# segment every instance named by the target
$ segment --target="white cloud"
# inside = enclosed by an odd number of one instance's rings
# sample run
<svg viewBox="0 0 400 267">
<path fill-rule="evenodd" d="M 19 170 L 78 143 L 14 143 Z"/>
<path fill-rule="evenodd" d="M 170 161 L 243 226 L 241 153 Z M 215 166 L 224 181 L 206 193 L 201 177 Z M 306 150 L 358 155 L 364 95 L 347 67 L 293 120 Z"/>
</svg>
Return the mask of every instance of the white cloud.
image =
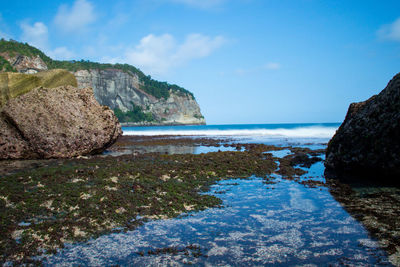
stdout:
<svg viewBox="0 0 400 267">
<path fill-rule="evenodd" d="M 265 64 L 264 67 L 265 69 L 272 70 L 277 70 L 281 68 L 281 65 L 279 63 L 273 62 L 269 62 Z"/>
<path fill-rule="evenodd" d="M 94 8 L 92 4 L 85 0 L 76 0 L 70 8 L 68 5 L 61 5 L 59 8 L 54 20 L 54 23 L 61 29 L 66 32 L 80 32 L 84 30 L 86 26 L 90 24 L 96 20 L 96 16 L 94 12 Z"/>
<path fill-rule="evenodd" d="M 400 41 L 400 18 L 399 18 L 392 23 L 387 25 L 383 25 L 379 30 L 378 32 L 378 36 L 383 39 L 386 40 Z"/>
<path fill-rule="evenodd" d="M 153 74 L 165 74 L 171 69 L 183 65 L 191 60 L 209 56 L 213 52 L 220 47 L 226 42 L 225 38 L 221 36 L 211 37 L 200 34 L 191 34 L 187 36 L 183 42 L 179 44 L 171 34 L 165 34 L 158 36 L 151 34 L 141 39 L 140 43 L 135 48 L 127 50 L 125 60 L 128 63 L 137 66 L 147 73 Z"/>
<path fill-rule="evenodd" d="M 48 55 L 49 56 L 54 59 L 63 60 L 70 60 L 75 58 L 76 57 L 75 53 L 74 53 L 65 47 L 58 47 L 53 50 L 47 51 Z"/>
<path fill-rule="evenodd" d="M 25 23 L 21 23 L 20 25 L 22 32 L 21 40 L 41 50 L 49 56 L 55 59 L 71 59 L 76 55 L 69 50 L 65 47 L 58 47 L 54 49 L 50 49 L 48 39 L 49 35 L 47 26 L 41 22 L 36 22 L 32 25 Z"/>
<path fill-rule="evenodd" d="M 22 30 L 22 35 L 21 37 L 22 41 L 29 43 L 31 45 L 36 47 L 40 49 L 45 49 L 47 48 L 48 40 L 48 29 L 46 25 L 44 23 L 40 22 L 36 22 L 32 25 L 31 25 L 27 23 L 21 23 L 20 26 Z"/>
<path fill-rule="evenodd" d="M 225 0 L 169 0 L 169 1 L 174 3 L 183 4 L 191 7 L 200 8 L 204 9 L 211 8 L 219 6 L 225 2 L 227 1 Z"/>
</svg>

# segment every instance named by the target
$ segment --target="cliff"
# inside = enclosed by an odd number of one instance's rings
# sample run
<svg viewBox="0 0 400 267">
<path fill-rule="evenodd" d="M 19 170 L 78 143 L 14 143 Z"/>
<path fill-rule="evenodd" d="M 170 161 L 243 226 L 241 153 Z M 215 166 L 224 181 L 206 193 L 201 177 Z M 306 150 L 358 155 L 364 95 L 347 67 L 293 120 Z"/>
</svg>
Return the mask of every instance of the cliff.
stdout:
<svg viewBox="0 0 400 267">
<path fill-rule="evenodd" d="M 92 87 L 97 101 L 102 105 L 108 106 L 115 111 L 115 113 L 119 120 L 126 125 L 151 125 L 174 124 L 205 124 L 205 119 L 201 113 L 200 108 L 192 93 L 181 87 L 164 82 L 159 82 L 146 75 L 138 69 L 132 66 L 125 64 L 103 64 L 81 60 L 82 61 L 61 61 L 53 60 L 37 49 L 31 46 L 14 41 L 10 41 L 0 40 L 0 59 L 5 59 L 15 72 L 32 73 L 41 72 L 48 69 L 65 69 L 74 74 L 78 83 L 78 88 Z"/>
<path fill-rule="evenodd" d="M 118 109 L 123 112 L 127 112 L 131 110 L 133 105 L 140 107 L 144 112 L 152 114 L 155 123 L 160 122 L 164 124 L 201 124 L 205 122 L 197 103 L 191 95 L 169 90 L 169 96 L 166 98 L 162 97 L 158 98 L 140 89 L 141 83 L 138 76 L 133 74 L 129 74 L 117 69 L 113 69 L 97 70 L 94 69 L 90 70 L 80 70 L 74 73 L 78 82 L 78 87 L 83 88 L 90 86 L 94 88 L 95 97 L 101 104 L 106 105 L 115 110 Z"/>
</svg>

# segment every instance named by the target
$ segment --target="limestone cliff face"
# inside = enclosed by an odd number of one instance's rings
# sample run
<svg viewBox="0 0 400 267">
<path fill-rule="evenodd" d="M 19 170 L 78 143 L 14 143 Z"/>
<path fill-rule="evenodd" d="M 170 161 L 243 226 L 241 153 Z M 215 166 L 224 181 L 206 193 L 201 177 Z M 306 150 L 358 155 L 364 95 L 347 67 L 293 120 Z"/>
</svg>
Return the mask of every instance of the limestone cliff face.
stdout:
<svg viewBox="0 0 400 267">
<path fill-rule="evenodd" d="M 199 105 L 192 96 L 170 90 L 170 95 L 167 99 L 163 98 L 157 98 L 147 93 L 140 89 L 141 83 L 138 76 L 132 74 L 128 74 L 120 70 L 114 69 L 98 70 L 92 69 L 90 70 L 80 70 L 74 73 L 78 83 L 78 88 L 92 87 L 94 90 L 95 97 L 100 104 L 108 106 L 113 109 L 118 108 L 125 112 L 132 109 L 132 104 L 139 106 L 146 112 L 151 112 L 156 120 L 158 124 L 205 124 L 205 120 L 200 111 Z"/>
</svg>

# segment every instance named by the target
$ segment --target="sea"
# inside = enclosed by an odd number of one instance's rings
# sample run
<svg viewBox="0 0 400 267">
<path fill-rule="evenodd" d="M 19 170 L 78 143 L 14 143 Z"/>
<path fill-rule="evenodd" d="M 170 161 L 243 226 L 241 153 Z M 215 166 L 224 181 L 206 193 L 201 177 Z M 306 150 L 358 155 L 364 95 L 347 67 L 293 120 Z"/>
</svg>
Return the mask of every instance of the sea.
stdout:
<svg viewBox="0 0 400 267">
<path fill-rule="evenodd" d="M 173 126 L 157 126 L 135 127 L 123 127 L 123 135 L 144 135 L 148 136 L 169 135 L 210 136 L 218 136 L 257 137 L 255 138 L 261 137 L 278 139 L 281 138 L 331 138 L 341 123 L 290 123 L 288 124 L 232 124 L 210 125 L 195 125 Z"/>
<path fill-rule="evenodd" d="M 46 257 L 43 265 L 78 266 L 109 266 L 113 265 L 130 266 L 326 266 L 361 266 L 390 265 L 386 252 L 381 249 L 378 243 L 359 222 L 350 215 L 332 196 L 327 187 L 308 187 L 291 180 L 284 179 L 277 174 L 272 174 L 275 183 L 269 184 L 261 177 L 252 176 L 245 179 L 234 178 L 218 182 L 211 187 L 210 191 L 203 193 L 218 196 L 223 202 L 222 206 L 201 211 L 184 213 L 177 218 L 150 221 L 132 231 L 124 231 L 104 235 L 86 242 L 68 244 L 54 255 Z M 227 138 L 231 140 L 249 143 L 261 143 L 282 146 L 294 146 L 309 147 L 315 149 L 326 148 L 328 142 L 340 125 L 339 123 L 299 124 L 202 125 L 190 126 L 123 127 L 123 134 L 134 136 L 156 136 L 172 135 L 188 137 L 204 137 Z M 305 179 L 310 176 L 325 182 L 323 161 L 312 165 L 300 179 Z M 189 150 L 181 153 L 202 153 L 213 152 L 213 147 L 203 147 L 199 150 Z M 275 156 L 282 157 L 290 152 L 284 150 L 276 152 Z"/>
<path fill-rule="evenodd" d="M 176 126 L 162 126 L 140 127 L 123 127 L 123 135 L 144 136 L 161 136 L 165 135 L 188 136 L 199 137 L 222 138 L 228 138 L 239 141 L 251 143 L 260 143 L 271 144 L 280 146 L 293 145 L 297 145 L 308 146 L 318 144 L 326 144 L 335 133 L 341 123 L 291 123 L 289 124 L 237 124 L 215 125 L 198 125 Z"/>
</svg>

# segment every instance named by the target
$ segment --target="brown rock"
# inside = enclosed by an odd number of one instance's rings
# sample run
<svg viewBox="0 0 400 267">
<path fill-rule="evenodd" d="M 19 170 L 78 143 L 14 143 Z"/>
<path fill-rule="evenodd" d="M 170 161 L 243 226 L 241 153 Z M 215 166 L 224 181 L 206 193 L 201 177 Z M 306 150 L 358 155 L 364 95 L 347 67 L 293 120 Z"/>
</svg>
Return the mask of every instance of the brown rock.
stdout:
<svg viewBox="0 0 400 267">
<path fill-rule="evenodd" d="M 0 158 L 64 158 L 101 152 L 116 141 L 122 132 L 120 125 L 112 110 L 99 104 L 95 99 L 91 88 L 78 89 L 71 86 L 61 86 L 53 89 L 38 88 L 8 101 L 1 111 L 0 124 Z"/>
<path fill-rule="evenodd" d="M 351 104 L 345 119 L 333 138 L 330 141 L 328 145 L 325 164 L 329 173 L 330 172 L 366 177 L 370 176 L 377 180 L 383 177 L 400 177 L 400 79 L 400 74 L 397 74 L 388 84 L 386 88 L 378 94 L 363 102 Z"/>
</svg>

